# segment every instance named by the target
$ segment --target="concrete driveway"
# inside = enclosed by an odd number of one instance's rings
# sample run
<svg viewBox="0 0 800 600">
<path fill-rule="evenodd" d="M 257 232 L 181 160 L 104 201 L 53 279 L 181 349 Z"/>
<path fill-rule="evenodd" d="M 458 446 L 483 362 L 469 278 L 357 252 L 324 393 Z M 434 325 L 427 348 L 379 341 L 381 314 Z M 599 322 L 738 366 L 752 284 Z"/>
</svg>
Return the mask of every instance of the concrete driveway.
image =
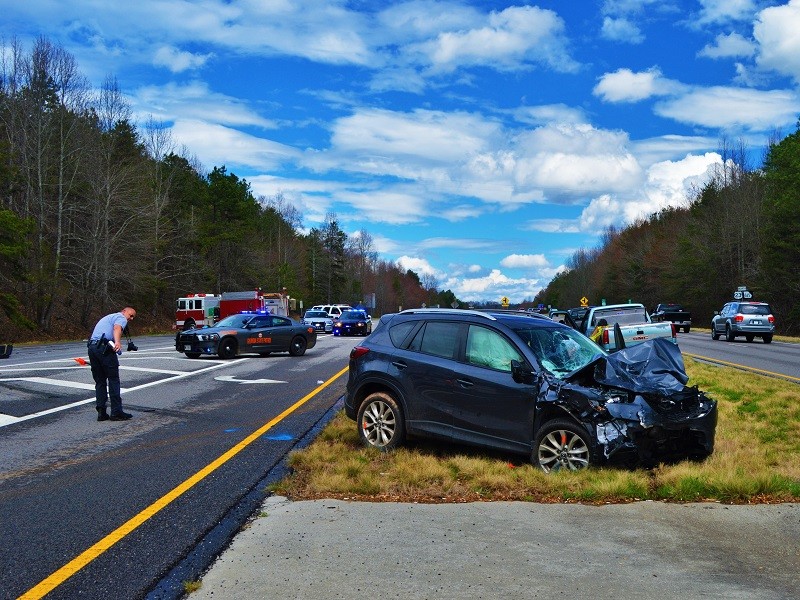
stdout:
<svg viewBox="0 0 800 600">
<path fill-rule="evenodd" d="M 261 515 L 240 533 L 202 579 L 202 589 L 191 594 L 192 600 L 209 599 L 304 598 L 337 599 L 390 598 L 412 599 L 575 598 L 604 598 L 639 600 L 677 598 L 771 600 L 800 598 L 800 504 L 738 506 L 715 504 L 671 504 L 652 502 L 597 506 L 508 502 L 449 504 L 364 503 L 333 500 L 291 502 L 276 496 L 265 501 Z"/>
</svg>

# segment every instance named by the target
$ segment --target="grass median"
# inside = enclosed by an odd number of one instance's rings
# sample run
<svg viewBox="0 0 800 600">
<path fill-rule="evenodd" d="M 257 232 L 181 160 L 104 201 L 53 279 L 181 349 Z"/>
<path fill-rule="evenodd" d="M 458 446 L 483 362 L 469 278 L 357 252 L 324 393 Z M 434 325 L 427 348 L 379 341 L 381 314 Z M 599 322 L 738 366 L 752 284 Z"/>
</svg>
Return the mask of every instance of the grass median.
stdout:
<svg viewBox="0 0 800 600">
<path fill-rule="evenodd" d="M 800 501 L 800 386 L 787 381 L 685 359 L 690 385 L 696 385 L 718 401 L 719 415 L 714 454 L 703 462 L 682 462 L 646 470 L 605 467 L 576 472 L 545 474 L 519 456 L 460 446 L 412 440 L 397 450 L 386 453 L 361 445 L 354 422 L 340 413 L 310 446 L 289 456 L 293 474 L 274 486 L 274 492 L 296 499 L 336 498 L 365 501 L 450 502 L 513 500 L 544 502 L 618 503 L 641 500 L 686 501 L 716 501 L 724 503 L 776 503 Z"/>
</svg>

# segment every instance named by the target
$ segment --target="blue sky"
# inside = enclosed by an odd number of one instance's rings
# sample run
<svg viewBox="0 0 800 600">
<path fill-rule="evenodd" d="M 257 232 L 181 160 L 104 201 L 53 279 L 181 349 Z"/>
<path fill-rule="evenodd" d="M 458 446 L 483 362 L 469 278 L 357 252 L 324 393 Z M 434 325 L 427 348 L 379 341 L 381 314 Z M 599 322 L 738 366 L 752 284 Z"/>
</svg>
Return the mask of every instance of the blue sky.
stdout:
<svg viewBox="0 0 800 600">
<path fill-rule="evenodd" d="M 745 144 L 758 162 L 769 139 L 794 132 L 800 111 L 800 2 L 640 0 L 511 2 L 250 0 L 138 0 L 134 3 L 99 0 L 0 0 L 4 42 L 16 35 L 27 51 L 40 34 L 68 50 L 95 88 L 112 74 L 130 103 L 137 125 L 151 118 L 168 126 L 175 149 L 196 158 L 206 171 L 221 165 L 249 181 L 256 196 L 282 195 L 302 213 L 306 229 L 320 225 L 331 211 L 349 236 L 366 229 L 382 259 L 400 263 L 463 300 L 531 299 L 579 248 L 594 248 L 607 225 L 622 226 L 667 206 L 681 205 L 719 166 L 721 140 Z"/>
</svg>

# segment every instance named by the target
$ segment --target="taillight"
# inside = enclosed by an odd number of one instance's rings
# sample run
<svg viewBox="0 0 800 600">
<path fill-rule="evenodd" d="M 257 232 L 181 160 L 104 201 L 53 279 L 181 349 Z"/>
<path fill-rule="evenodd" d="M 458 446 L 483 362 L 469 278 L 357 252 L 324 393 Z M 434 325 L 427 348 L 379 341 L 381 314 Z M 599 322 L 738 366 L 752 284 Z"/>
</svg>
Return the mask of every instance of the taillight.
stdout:
<svg viewBox="0 0 800 600">
<path fill-rule="evenodd" d="M 350 356 L 350 360 L 354 360 L 359 358 L 369 352 L 368 348 L 360 346 L 355 346 L 351 351 Z"/>
<path fill-rule="evenodd" d="M 677 331 L 674 323 L 670 323 L 671 327 L 671 336 L 672 334 L 673 341 L 675 341 L 677 337 Z"/>
<path fill-rule="evenodd" d="M 774 316 L 770 315 L 768 317 L 768 322 L 770 323 L 774 323 L 775 319 L 774 320 Z"/>
<path fill-rule="evenodd" d="M 742 322 L 744 319 L 743 315 L 739 314 L 738 314 L 734 316 L 733 321 L 736 322 Z"/>
<path fill-rule="evenodd" d="M 608 345 L 610 342 L 608 329 L 604 329 L 602 333 L 602 340 L 604 345 Z"/>
</svg>

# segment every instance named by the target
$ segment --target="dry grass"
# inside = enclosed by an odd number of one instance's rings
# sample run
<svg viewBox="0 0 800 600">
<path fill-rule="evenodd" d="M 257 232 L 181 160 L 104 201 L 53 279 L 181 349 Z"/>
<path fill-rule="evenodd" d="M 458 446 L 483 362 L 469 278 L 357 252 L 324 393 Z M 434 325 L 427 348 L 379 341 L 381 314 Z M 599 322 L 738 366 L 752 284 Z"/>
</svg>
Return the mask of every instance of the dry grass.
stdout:
<svg viewBox="0 0 800 600">
<path fill-rule="evenodd" d="M 452 502 L 510 500 L 599 503 L 644 500 L 693 501 L 708 500 L 732 503 L 800 501 L 800 388 L 794 383 L 685 359 L 691 385 L 697 385 L 719 402 L 719 417 L 714 454 L 702 463 L 684 462 L 648 470 L 627 470 L 620 468 L 596 468 L 577 473 L 544 474 L 519 457 L 452 445 L 413 441 L 389 454 L 365 447 L 359 441 L 355 424 L 341 412 L 311 446 L 290 456 L 293 475 L 274 486 L 276 492 L 298 500 L 329 497 L 376 501 Z"/>
</svg>

